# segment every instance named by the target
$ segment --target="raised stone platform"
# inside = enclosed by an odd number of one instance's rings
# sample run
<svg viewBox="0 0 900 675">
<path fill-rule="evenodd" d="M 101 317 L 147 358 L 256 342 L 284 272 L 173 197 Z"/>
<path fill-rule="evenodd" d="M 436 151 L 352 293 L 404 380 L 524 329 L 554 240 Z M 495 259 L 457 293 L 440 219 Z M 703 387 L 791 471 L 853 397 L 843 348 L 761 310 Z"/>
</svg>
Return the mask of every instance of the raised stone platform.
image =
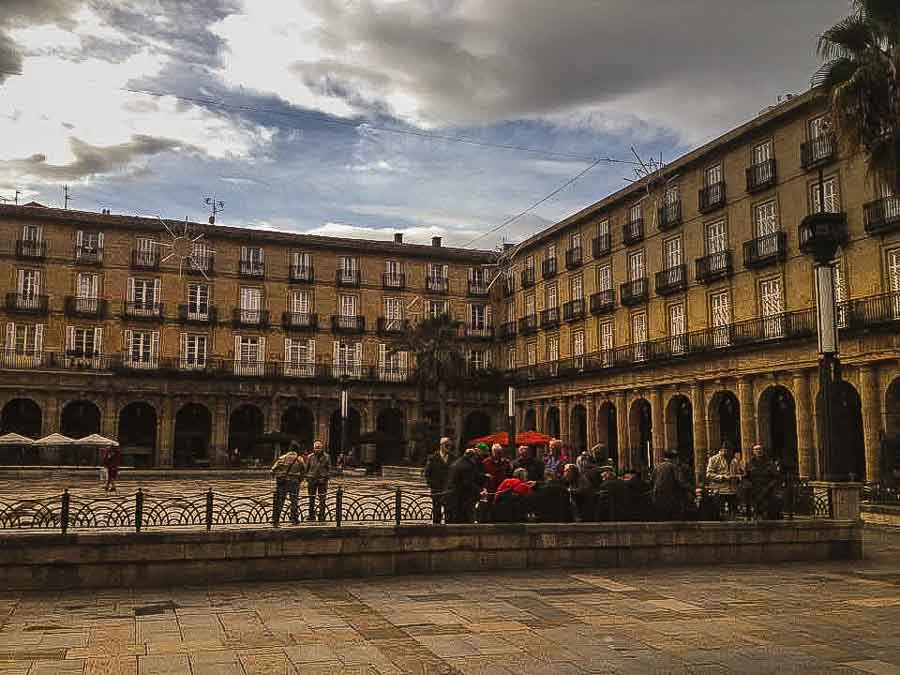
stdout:
<svg viewBox="0 0 900 675">
<path fill-rule="evenodd" d="M 386 479 L 421 479 L 423 476 L 423 467 L 399 465 L 384 465 L 382 468 L 382 477 Z"/>
<path fill-rule="evenodd" d="M 0 589 L 113 588 L 135 586 L 205 585 L 230 581 L 311 579 L 439 572 L 449 573 L 511 569 L 738 563 L 772 563 L 786 561 L 862 558 L 862 525 L 860 521 L 799 520 L 764 522 L 522 524 L 382 527 L 378 526 L 320 527 L 310 526 L 201 532 L 88 533 L 62 534 L 23 532 L 0 535 Z"/>
<path fill-rule="evenodd" d="M 900 505 L 862 504 L 860 508 L 860 514 L 863 521 L 866 525 L 871 526 L 893 527 L 900 528 Z"/>
</svg>

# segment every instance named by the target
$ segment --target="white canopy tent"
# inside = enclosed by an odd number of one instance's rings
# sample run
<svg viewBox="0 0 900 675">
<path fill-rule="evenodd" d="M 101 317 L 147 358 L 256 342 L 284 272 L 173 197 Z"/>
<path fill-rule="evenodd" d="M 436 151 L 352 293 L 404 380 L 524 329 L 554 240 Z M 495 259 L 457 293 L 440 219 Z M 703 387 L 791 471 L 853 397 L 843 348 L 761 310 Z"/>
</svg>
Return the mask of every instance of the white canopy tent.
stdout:
<svg viewBox="0 0 900 675">
<path fill-rule="evenodd" d="M 34 445 L 39 446 L 68 446 L 77 444 L 78 441 L 58 433 L 54 433 L 37 440 L 33 442 Z"/>
<path fill-rule="evenodd" d="M 0 446 L 31 446 L 36 442 L 32 439 L 15 433 L 8 433 L 0 437 Z"/>
<path fill-rule="evenodd" d="M 95 433 L 83 438 L 74 440 L 74 444 L 85 446 L 106 447 L 117 447 L 119 446 L 118 442 Z"/>
</svg>

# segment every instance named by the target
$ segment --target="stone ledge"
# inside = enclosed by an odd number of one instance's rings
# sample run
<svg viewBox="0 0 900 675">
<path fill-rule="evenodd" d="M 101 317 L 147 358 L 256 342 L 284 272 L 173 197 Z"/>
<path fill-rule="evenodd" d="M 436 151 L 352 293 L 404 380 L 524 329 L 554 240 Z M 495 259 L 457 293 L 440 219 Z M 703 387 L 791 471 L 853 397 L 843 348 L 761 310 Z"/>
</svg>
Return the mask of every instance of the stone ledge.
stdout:
<svg viewBox="0 0 900 675">
<path fill-rule="evenodd" d="M 867 526 L 900 527 L 900 505 L 876 504 L 862 504 L 860 508 L 860 514 L 863 521 Z"/>
</svg>

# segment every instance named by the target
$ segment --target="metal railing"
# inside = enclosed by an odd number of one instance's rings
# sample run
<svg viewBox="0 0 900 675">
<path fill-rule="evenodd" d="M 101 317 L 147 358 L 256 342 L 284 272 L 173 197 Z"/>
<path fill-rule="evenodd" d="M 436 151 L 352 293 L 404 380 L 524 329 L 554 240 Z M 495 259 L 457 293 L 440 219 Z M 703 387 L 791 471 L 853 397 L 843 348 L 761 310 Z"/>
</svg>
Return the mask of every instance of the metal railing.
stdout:
<svg viewBox="0 0 900 675">
<path fill-rule="evenodd" d="M 772 186 L 776 183 L 777 177 L 777 167 L 775 159 L 770 159 L 759 163 L 752 165 L 746 169 L 746 181 L 747 191 L 752 193 Z"/>
<path fill-rule="evenodd" d="M 521 284 L 523 289 L 531 287 L 535 284 L 535 270 L 532 268 L 525 268 L 521 273 Z"/>
<path fill-rule="evenodd" d="M 291 265 L 289 272 L 289 281 L 296 283 L 310 283 L 314 281 L 314 269 L 312 265 Z"/>
<path fill-rule="evenodd" d="M 673 228 L 682 222 L 682 203 L 679 198 L 678 200 L 665 204 L 658 209 L 658 229 L 663 230 L 667 230 Z"/>
<path fill-rule="evenodd" d="M 620 301 L 622 305 L 629 306 L 640 304 L 647 301 L 649 297 L 649 286 L 647 277 L 626 281 L 620 285 Z"/>
<path fill-rule="evenodd" d="M 514 339 L 517 334 L 517 322 L 513 320 L 501 324 L 498 329 L 498 339 L 505 340 Z"/>
<path fill-rule="evenodd" d="M 558 273 L 558 262 L 556 258 L 550 258 L 542 260 L 542 275 L 544 279 L 550 278 L 554 276 Z"/>
<path fill-rule="evenodd" d="M 185 323 L 215 325 L 218 319 L 217 310 L 215 306 L 208 305 L 204 307 L 196 306 L 192 309 L 190 304 L 180 304 L 178 307 L 178 317 L 180 322 Z"/>
<path fill-rule="evenodd" d="M 865 230 L 870 233 L 876 233 L 888 231 L 900 226 L 900 198 L 896 197 L 887 197 L 864 204 L 864 222 Z"/>
<path fill-rule="evenodd" d="M 655 284 L 657 294 L 664 296 L 684 290 L 687 285 L 687 280 L 686 267 L 683 263 L 658 272 L 656 273 Z"/>
<path fill-rule="evenodd" d="M 131 267 L 135 269 L 159 270 L 160 258 L 158 248 L 153 248 L 149 249 L 136 249 L 132 251 L 131 258 Z"/>
<path fill-rule="evenodd" d="M 361 271 L 358 269 L 347 269 L 341 268 L 336 271 L 336 285 L 341 286 L 358 287 L 361 283 Z"/>
<path fill-rule="evenodd" d="M 405 273 L 384 273 L 382 276 L 382 284 L 384 289 L 404 289 L 406 286 L 406 277 Z"/>
<path fill-rule="evenodd" d="M 24 239 L 16 241 L 15 250 L 16 257 L 22 259 L 42 259 L 47 257 L 49 246 L 48 240 L 41 240 Z"/>
<path fill-rule="evenodd" d="M 553 307 L 542 310 L 540 314 L 540 322 L 541 328 L 548 328 L 557 326 L 560 322 L 560 312 L 559 307 Z"/>
<path fill-rule="evenodd" d="M 822 134 L 801 144 L 801 163 L 802 167 L 807 169 L 834 160 L 836 153 L 836 148 L 835 137 L 831 134 Z"/>
<path fill-rule="evenodd" d="M 733 271 L 732 262 L 732 255 L 730 250 L 722 250 L 696 259 L 696 279 L 700 282 L 707 282 L 731 275 Z"/>
<path fill-rule="evenodd" d="M 437 276 L 426 276 L 426 288 L 427 292 L 444 294 L 448 293 L 449 287 L 449 280 L 447 277 Z"/>
<path fill-rule="evenodd" d="M 282 325 L 285 330 L 316 330 L 318 326 L 318 316 L 316 313 L 304 312 L 282 312 Z"/>
<path fill-rule="evenodd" d="M 65 313 L 71 316 L 80 316 L 101 319 L 105 317 L 107 308 L 107 300 L 101 298 L 91 297 L 65 296 Z"/>
<path fill-rule="evenodd" d="M 268 310 L 258 309 L 235 308 L 232 312 L 232 324 L 236 327 L 265 327 L 269 326 L 270 320 L 270 314 Z"/>
<path fill-rule="evenodd" d="M 469 296 L 478 297 L 487 297 L 489 293 L 489 283 L 487 280 L 475 279 L 468 279 L 467 290 Z"/>
<path fill-rule="evenodd" d="M 565 262 L 567 269 L 573 269 L 582 265 L 583 261 L 583 249 L 579 246 L 565 250 Z"/>
<path fill-rule="evenodd" d="M 103 247 L 97 247 L 81 245 L 80 247 L 76 246 L 75 253 L 75 260 L 76 264 L 85 265 L 98 265 L 102 264 L 103 258 Z"/>
<path fill-rule="evenodd" d="M 18 312 L 33 314 L 47 314 L 49 305 L 49 299 L 47 295 L 11 292 L 6 294 L 6 307 L 7 311 Z"/>
<path fill-rule="evenodd" d="M 724 180 L 704 187 L 699 190 L 699 212 L 705 213 L 724 206 L 726 199 L 726 186 Z"/>
<path fill-rule="evenodd" d="M 126 301 L 123 305 L 123 314 L 126 318 L 159 320 L 163 318 L 163 306 L 161 303 L 140 301 Z"/>
<path fill-rule="evenodd" d="M 381 335 L 402 335 L 409 331 L 409 322 L 403 319 L 395 318 L 379 317 L 377 320 L 377 332 Z"/>
<path fill-rule="evenodd" d="M 763 266 L 772 263 L 786 261 L 786 232 L 779 231 L 744 242 L 744 263 L 746 267 L 751 268 Z"/>
<path fill-rule="evenodd" d="M 612 246 L 611 245 L 611 235 L 607 233 L 598 236 L 592 240 L 592 256 L 596 259 L 610 254 Z"/>
<path fill-rule="evenodd" d="M 578 320 L 584 317 L 585 313 L 585 300 L 582 298 L 578 298 L 564 303 L 563 308 L 563 319 L 566 321 L 571 321 Z"/>
<path fill-rule="evenodd" d="M 466 338 L 481 339 L 492 339 L 494 336 L 494 327 L 490 325 L 479 325 L 481 326 L 466 325 L 464 328 L 464 334 Z"/>
<path fill-rule="evenodd" d="M 525 335 L 533 333 L 538 330 L 538 317 L 534 314 L 527 315 L 519 319 L 519 333 Z"/>
<path fill-rule="evenodd" d="M 643 218 L 638 218 L 638 219 L 624 223 L 623 226 L 623 240 L 626 245 L 633 245 L 643 240 L 644 236 L 644 223 Z"/>
<path fill-rule="evenodd" d="M 615 310 L 615 293 L 614 289 L 606 289 L 590 295 L 590 310 L 592 314 L 604 314 Z"/>
<path fill-rule="evenodd" d="M 365 316 L 361 315 L 332 315 L 331 319 L 332 331 L 340 333 L 363 333 L 365 330 Z"/>
<path fill-rule="evenodd" d="M 265 275 L 265 263 L 257 260 L 249 260 L 245 259 L 239 261 L 239 276 L 247 278 L 263 278 Z"/>
<path fill-rule="evenodd" d="M 189 259 L 185 267 L 184 271 L 188 274 L 196 276 L 213 274 L 215 269 L 215 253 L 208 251 L 202 255 L 194 256 Z"/>
</svg>

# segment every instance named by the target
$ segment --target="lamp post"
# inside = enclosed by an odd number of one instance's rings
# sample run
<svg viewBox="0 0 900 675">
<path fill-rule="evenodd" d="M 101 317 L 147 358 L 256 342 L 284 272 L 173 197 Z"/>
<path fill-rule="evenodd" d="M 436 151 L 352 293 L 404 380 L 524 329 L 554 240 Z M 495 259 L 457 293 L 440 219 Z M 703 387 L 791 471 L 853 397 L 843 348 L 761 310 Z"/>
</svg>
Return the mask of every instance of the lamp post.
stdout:
<svg viewBox="0 0 900 675">
<path fill-rule="evenodd" d="M 515 396 L 516 394 L 514 386 L 508 386 L 507 393 L 507 402 L 508 406 L 507 413 L 508 418 L 507 422 L 508 442 L 511 454 L 514 458 L 515 454 L 516 423 L 515 402 Z"/>
<path fill-rule="evenodd" d="M 341 434 L 340 445 L 341 452 L 346 456 L 347 452 L 348 438 L 348 426 L 349 404 L 348 382 L 346 378 L 341 378 L 340 405 L 340 418 L 341 422 L 340 427 Z"/>
</svg>

